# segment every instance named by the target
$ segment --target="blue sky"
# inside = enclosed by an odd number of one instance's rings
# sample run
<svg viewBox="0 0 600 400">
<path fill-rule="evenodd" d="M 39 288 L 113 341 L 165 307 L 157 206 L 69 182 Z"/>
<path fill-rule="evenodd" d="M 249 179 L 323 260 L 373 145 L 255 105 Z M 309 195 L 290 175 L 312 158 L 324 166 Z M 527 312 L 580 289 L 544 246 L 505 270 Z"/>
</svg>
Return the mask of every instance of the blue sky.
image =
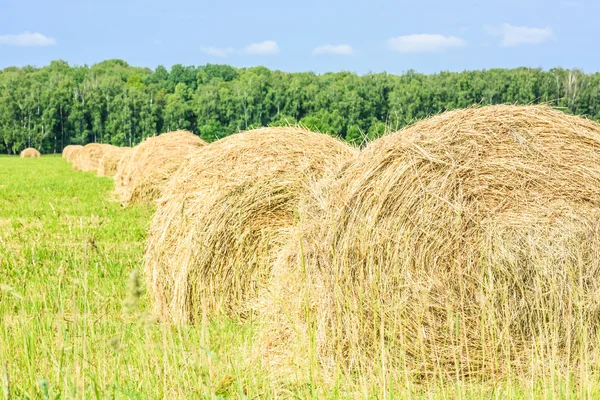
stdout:
<svg viewBox="0 0 600 400">
<path fill-rule="evenodd" d="M 0 67 L 30 65 L 43 66 L 55 59 L 62 59 L 72 64 L 92 64 L 109 58 L 121 58 L 133 65 L 154 68 L 158 65 L 221 63 L 242 67 L 261 65 L 286 71 L 313 71 L 318 73 L 345 70 L 359 73 L 380 72 L 401 73 L 409 69 L 427 73 L 516 66 L 580 68 L 587 72 L 599 71 L 600 55 L 596 49 L 600 30 L 597 20 L 600 10 L 600 0 L 515 0 L 493 1 L 471 0 L 436 1 L 426 0 L 406 1 L 376 0 L 359 2 L 350 0 L 256 1 L 131 0 L 0 0 Z"/>
</svg>

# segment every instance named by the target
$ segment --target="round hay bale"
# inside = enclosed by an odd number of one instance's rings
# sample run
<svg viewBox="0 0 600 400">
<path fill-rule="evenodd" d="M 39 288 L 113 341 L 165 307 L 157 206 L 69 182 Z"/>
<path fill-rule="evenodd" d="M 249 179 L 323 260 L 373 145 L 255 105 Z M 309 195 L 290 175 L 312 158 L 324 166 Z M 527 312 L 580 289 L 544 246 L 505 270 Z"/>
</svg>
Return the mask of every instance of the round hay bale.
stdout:
<svg viewBox="0 0 600 400">
<path fill-rule="evenodd" d="M 207 144 L 194 133 L 183 131 L 175 131 L 148 138 L 133 148 L 131 152 L 119 162 L 115 176 L 115 191 L 119 196 L 123 205 L 127 205 L 138 202 L 151 202 L 157 199 L 161 195 L 165 185 L 171 177 L 183 164 L 188 162 L 190 156 Z"/>
<path fill-rule="evenodd" d="M 69 162 L 71 162 L 73 153 L 77 150 L 83 148 L 83 146 L 79 145 L 68 145 L 63 149 L 62 156 L 62 157 L 66 159 Z"/>
<path fill-rule="evenodd" d="M 70 151 L 67 156 L 66 159 L 68 162 L 73 163 L 73 161 L 78 153 L 83 150 L 83 146 L 79 147 L 81 148 L 76 148 Z"/>
<path fill-rule="evenodd" d="M 118 164 L 122 158 L 128 154 L 132 149 L 129 147 L 117 147 L 109 150 L 104 154 L 100 160 L 97 175 L 100 176 L 107 176 L 111 177 L 115 175 L 117 171 Z"/>
<path fill-rule="evenodd" d="M 90 143 L 77 151 L 74 151 L 72 155 L 73 170 L 88 171 L 97 171 L 100 165 L 100 160 L 107 151 L 108 151 L 117 147 L 115 146 L 107 144 Z"/>
<path fill-rule="evenodd" d="M 600 125 L 586 119 L 568 115 L 545 106 L 488 106 L 444 113 L 372 142 L 329 188 L 323 202 L 300 214 L 301 226 L 277 260 L 265 308 L 272 310 L 261 338 L 267 364 L 280 365 L 290 346 L 315 346 L 318 358 L 329 372 L 360 370 L 360 374 L 383 373 L 391 380 L 468 377 L 487 378 L 509 373 L 529 376 L 556 373 L 552 368 L 567 368 L 576 375 L 597 343 L 600 309 Z"/>
<path fill-rule="evenodd" d="M 335 171 L 355 155 L 356 150 L 332 137 L 296 128 L 263 128 L 233 135 L 213 143 L 203 149 L 173 177 L 159 202 L 149 233 L 145 256 L 145 269 L 150 293 L 156 313 L 164 319 L 177 322 L 198 321 L 210 314 L 221 313 L 243 317 L 257 291 L 268 281 L 272 260 L 296 221 L 295 215 L 299 202 L 307 193 L 309 183 Z"/>
<path fill-rule="evenodd" d="M 20 154 L 20 158 L 40 158 L 41 155 L 39 151 L 33 148 L 25 148 Z"/>
</svg>

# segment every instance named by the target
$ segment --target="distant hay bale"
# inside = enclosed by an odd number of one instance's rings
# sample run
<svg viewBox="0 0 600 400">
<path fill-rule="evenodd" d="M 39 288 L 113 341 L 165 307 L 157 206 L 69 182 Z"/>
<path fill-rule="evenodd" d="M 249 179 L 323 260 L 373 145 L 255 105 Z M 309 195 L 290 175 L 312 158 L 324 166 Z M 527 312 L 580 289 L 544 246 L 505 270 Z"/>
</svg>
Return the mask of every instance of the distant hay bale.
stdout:
<svg viewBox="0 0 600 400">
<path fill-rule="evenodd" d="M 356 154 L 356 150 L 332 137 L 296 128 L 263 128 L 233 135 L 213 143 L 203 149 L 173 177 L 160 200 L 149 233 L 145 256 L 145 268 L 149 290 L 155 310 L 163 319 L 178 322 L 196 321 L 215 313 L 243 316 L 257 291 L 268 281 L 273 258 L 296 222 L 295 214 L 299 203 L 306 194 L 309 183 L 336 171 Z"/>
<path fill-rule="evenodd" d="M 183 131 L 175 131 L 148 138 L 136 146 L 119 162 L 115 176 L 115 191 L 119 196 L 123 205 L 139 202 L 151 202 L 157 199 L 162 193 L 164 186 L 175 172 L 185 163 L 189 160 L 190 156 L 207 144 L 194 133 Z"/>
<path fill-rule="evenodd" d="M 72 159 L 73 169 L 83 171 L 97 171 L 100 165 L 99 163 L 104 154 L 110 150 L 116 148 L 116 146 L 105 144 L 91 143 L 84 146 L 80 149 L 73 152 Z"/>
<path fill-rule="evenodd" d="M 39 158 L 41 155 L 39 151 L 33 148 L 25 148 L 20 154 L 20 158 Z"/>
<path fill-rule="evenodd" d="M 72 161 L 72 157 L 75 151 L 83 148 L 83 146 L 79 145 L 68 145 L 63 149 L 62 156 L 62 157 L 66 159 L 69 163 L 70 162 Z"/>
<path fill-rule="evenodd" d="M 71 163 L 73 163 L 73 161 L 76 157 L 79 152 L 83 150 L 83 146 L 80 147 L 82 148 L 76 148 L 72 150 L 68 153 L 68 157 L 66 157 L 67 161 Z"/>
<path fill-rule="evenodd" d="M 307 349 L 314 344 L 321 365 L 334 371 L 387 374 L 386 379 L 444 379 L 460 377 L 490 378 L 509 373 L 536 376 L 553 373 L 552 368 L 567 368 L 575 374 L 581 371 L 583 358 L 597 344 L 600 322 L 600 124 L 541 106 L 488 106 L 444 113 L 372 142 L 339 176 L 317 201 L 299 213 L 300 225 L 280 255 L 262 309 L 267 311 L 265 326 L 259 336 L 264 362 L 276 367 L 291 366 L 297 361 L 290 358 L 290 346 Z"/>
<path fill-rule="evenodd" d="M 122 158 L 126 155 L 131 151 L 131 147 L 116 147 L 107 151 L 102 157 L 99 162 L 98 172 L 98 176 L 107 176 L 111 177 L 115 175 L 117 171 L 118 164 Z"/>
</svg>

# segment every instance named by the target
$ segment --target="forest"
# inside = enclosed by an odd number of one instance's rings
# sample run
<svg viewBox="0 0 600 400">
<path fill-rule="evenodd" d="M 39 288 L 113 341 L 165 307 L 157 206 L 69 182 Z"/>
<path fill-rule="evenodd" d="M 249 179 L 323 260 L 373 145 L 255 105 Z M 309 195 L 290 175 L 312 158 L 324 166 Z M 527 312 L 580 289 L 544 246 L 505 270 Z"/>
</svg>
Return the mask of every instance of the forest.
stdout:
<svg viewBox="0 0 600 400">
<path fill-rule="evenodd" d="M 557 68 L 548 70 L 525 68 L 438 73 L 427 75 L 410 70 L 401 75 L 378 73 L 359 75 L 349 72 L 317 74 L 311 72 L 291 73 L 270 70 L 264 67 L 242 68 L 211 64 L 192 66 L 175 65 L 169 70 L 162 66 L 152 69 L 131 66 L 123 60 L 107 60 L 91 66 L 72 66 L 60 60 L 43 67 L 10 67 L 0 70 L 0 153 L 17 153 L 25 147 L 34 147 L 45 153 L 60 152 L 67 144 L 106 143 L 122 146 L 135 145 L 145 138 L 159 133 L 181 129 L 192 131 L 207 141 L 213 141 L 233 133 L 255 127 L 285 125 L 300 123 L 310 129 L 334 135 L 356 144 L 402 127 L 424 117 L 450 109 L 467 107 L 477 104 L 526 104 L 549 103 L 569 113 L 584 115 L 600 121 L 600 73 L 587 74 L 581 71 Z"/>
</svg>

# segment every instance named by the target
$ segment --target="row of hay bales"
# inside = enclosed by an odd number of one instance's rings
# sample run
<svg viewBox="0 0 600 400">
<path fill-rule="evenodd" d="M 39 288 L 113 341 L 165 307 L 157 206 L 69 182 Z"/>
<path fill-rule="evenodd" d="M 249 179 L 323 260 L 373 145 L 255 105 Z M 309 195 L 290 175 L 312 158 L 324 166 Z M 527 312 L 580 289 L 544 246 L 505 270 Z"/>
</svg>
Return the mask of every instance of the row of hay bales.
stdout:
<svg viewBox="0 0 600 400">
<path fill-rule="evenodd" d="M 130 147 L 121 147 L 105 144 L 91 143 L 85 146 L 79 145 L 72 145 L 66 146 L 63 150 L 62 155 L 67 161 L 72 163 L 75 170 L 88 171 L 97 171 L 97 176 L 107 176 L 111 177 L 116 174 L 118 163 L 131 149 Z"/>
<path fill-rule="evenodd" d="M 99 176 L 111 176 L 106 174 L 110 172 L 114 161 L 114 154 L 120 154 L 126 151 L 127 147 L 119 147 L 108 144 L 91 143 L 84 146 L 75 145 L 71 146 L 66 146 L 63 152 L 63 156 L 67 161 L 71 162 L 74 170 L 85 171 L 96 171 Z"/>
<path fill-rule="evenodd" d="M 72 164 L 74 170 L 87 171 L 97 171 L 97 176 L 114 176 L 116 172 L 118 163 L 132 148 L 126 147 L 122 147 L 106 144 L 91 143 L 85 146 L 79 145 L 69 145 L 64 148 L 62 153 L 62 157 Z"/>
<path fill-rule="evenodd" d="M 177 170 L 188 162 L 188 160 L 201 148 L 207 144 L 195 134 L 185 131 L 175 131 L 148 138 L 131 150 L 118 164 L 115 176 L 115 191 L 124 206 L 136 203 L 145 203 L 154 201 L 162 195 L 165 185 Z"/>
<path fill-rule="evenodd" d="M 149 203 L 161 196 L 163 187 L 170 178 L 191 156 L 194 151 L 207 144 L 197 136 L 188 131 L 175 131 L 148 138 L 133 148 L 94 143 L 83 146 L 76 145 L 66 146 L 63 151 L 63 156 L 67 161 L 72 163 L 74 170 L 87 171 L 96 171 L 99 176 L 106 176 L 113 177 L 115 182 L 115 190 L 121 202 L 125 206 L 136 203 Z"/>
<path fill-rule="evenodd" d="M 549 365 L 577 368 L 580 354 L 594 348 L 600 320 L 600 125 L 586 119 L 566 115 L 547 106 L 489 106 L 443 113 L 376 140 L 360 151 L 332 137 L 298 128 L 264 128 L 236 134 L 207 145 L 191 133 L 179 132 L 153 137 L 121 155 L 115 174 L 115 189 L 124 204 L 156 200 L 156 212 L 149 230 L 144 262 L 148 289 L 156 314 L 166 323 L 200 323 L 220 314 L 236 318 L 257 316 L 256 359 L 277 372 L 304 371 L 312 353 L 329 378 L 343 372 L 403 371 L 403 378 L 490 377 L 508 373 L 538 373 Z"/>
</svg>

